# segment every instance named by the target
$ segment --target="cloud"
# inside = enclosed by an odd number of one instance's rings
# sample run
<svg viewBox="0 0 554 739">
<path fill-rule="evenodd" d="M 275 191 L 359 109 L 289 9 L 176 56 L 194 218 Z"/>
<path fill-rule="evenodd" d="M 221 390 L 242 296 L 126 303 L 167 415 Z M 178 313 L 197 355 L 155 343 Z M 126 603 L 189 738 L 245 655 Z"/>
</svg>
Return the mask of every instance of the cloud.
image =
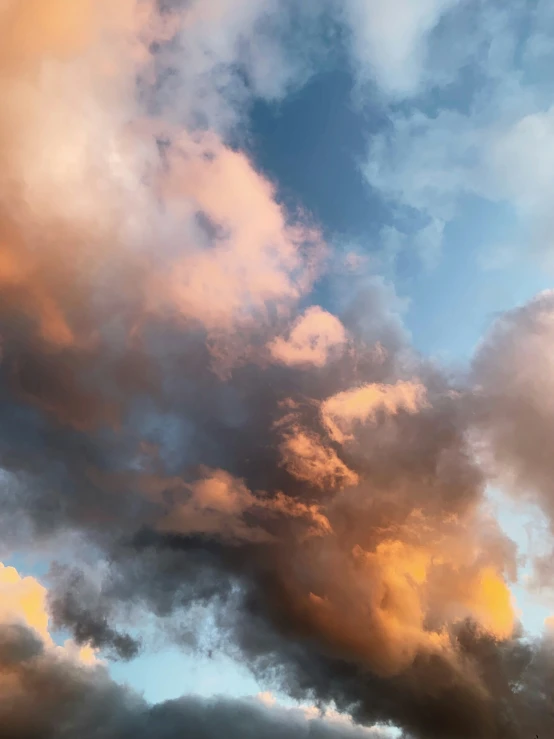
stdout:
<svg viewBox="0 0 554 739">
<path fill-rule="evenodd" d="M 185 208 L 185 215 L 201 217 L 204 228 L 204 245 L 200 234 L 200 244 L 188 244 L 189 254 L 170 262 L 167 271 L 159 276 L 154 302 L 166 301 L 185 316 L 201 321 L 209 331 L 231 331 L 236 325 L 243 326 L 264 315 L 271 303 L 281 312 L 289 304 L 294 304 L 311 285 L 313 277 L 311 267 L 321 240 L 317 232 L 298 224 L 289 224 L 282 208 L 276 203 L 274 187 L 257 173 L 243 154 L 233 151 L 213 136 L 204 135 L 197 141 L 182 134 L 169 151 L 171 172 L 165 187 L 167 202 L 178 210 Z M 310 245 L 314 253 L 310 259 Z"/>
<path fill-rule="evenodd" d="M 72 736 L 76 732 L 85 739 L 103 733 L 114 737 L 149 736 L 153 733 L 170 739 L 186 733 L 209 739 L 220 736 L 223 729 L 227 736 L 244 736 L 247 731 L 253 736 L 276 737 L 294 735 L 326 738 L 349 737 L 387 736 L 387 732 L 359 727 L 335 712 L 321 715 L 314 709 L 280 707 L 273 702 L 254 700 L 203 699 L 190 697 L 150 706 L 139 696 L 113 682 L 102 664 L 87 665 L 73 658 L 69 652 L 49 646 L 29 624 L 4 619 L 0 625 L 0 657 L 3 699 L 0 704 L 0 717 L 5 735 L 10 738 L 51 736 L 56 739 Z M 551 663 L 529 647 L 522 661 L 507 655 L 504 666 L 511 677 L 521 677 L 520 704 L 526 709 L 525 701 L 532 696 L 533 681 L 547 673 Z M 26 582 L 9 573 L 4 578 L 16 586 Z"/>
<path fill-rule="evenodd" d="M 551 111 L 537 109 L 537 104 L 523 89 L 507 90 L 499 85 L 492 100 L 480 101 L 470 115 L 443 109 L 435 117 L 416 112 L 392 117 L 392 131 L 377 135 L 371 144 L 369 161 L 365 171 L 370 183 L 381 190 L 385 196 L 421 211 L 431 219 L 450 220 L 459 209 L 464 196 L 473 195 L 495 202 L 509 202 L 523 217 L 535 219 L 547 216 L 546 202 L 549 197 L 549 183 L 545 178 L 552 146 Z M 504 108 L 499 107 L 499 101 L 507 99 Z"/>
<path fill-rule="evenodd" d="M 307 505 L 276 490 L 272 496 L 263 491 L 251 492 L 241 479 L 237 479 L 223 469 L 202 469 L 200 478 L 190 483 L 181 478 L 167 478 L 144 475 L 138 478 L 132 475 L 131 479 L 144 496 L 159 504 L 161 516 L 156 525 L 157 530 L 185 535 L 200 534 L 205 537 L 237 543 L 244 542 L 270 542 L 276 538 L 271 531 L 274 521 L 282 516 L 287 520 L 304 519 L 312 526 L 307 533 L 317 535 L 330 532 L 329 522 L 321 513 L 317 505 Z"/>
<path fill-rule="evenodd" d="M 474 361 L 476 388 L 476 404 L 483 437 L 485 457 L 504 485 L 521 495 L 539 503 L 542 509 L 551 519 L 554 513 L 551 491 L 552 469 L 550 460 L 549 443 L 554 415 L 551 392 L 554 330 L 554 295 L 548 291 L 540 294 L 530 302 L 499 317 L 482 343 Z"/>
<path fill-rule="evenodd" d="M 350 0 L 343 4 L 342 12 L 352 34 L 351 51 L 357 69 L 363 76 L 374 78 L 386 93 L 400 97 L 415 95 L 423 80 L 427 53 L 428 37 L 443 15 L 456 5 L 457 0 L 428 0 L 415 4 L 405 0 L 396 0 L 392 3 L 380 2 L 365 3 L 361 0 Z"/>
<path fill-rule="evenodd" d="M 98 595 L 80 572 L 75 572 L 66 567 L 56 569 L 53 574 L 57 585 L 57 591 L 64 594 L 57 598 L 54 589 L 47 601 L 54 625 L 57 629 L 66 628 L 72 629 L 76 643 L 85 654 L 102 649 L 119 659 L 128 660 L 137 656 L 140 648 L 140 641 L 111 627 L 108 620 L 110 615 L 102 607 Z M 62 582 L 63 588 L 59 587 Z"/>
<path fill-rule="evenodd" d="M 276 739 L 294 734 L 319 739 L 332 739 L 336 737 L 351 737 L 357 739 L 368 736 L 380 736 L 347 724 L 337 724 L 318 717 L 308 716 L 302 711 L 266 706 L 255 700 L 230 701 L 222 698 L 209 700 L 191 697 L 150 706 L 139 696 L 115 684 L 101 666 L 86 668 L 66 658 L 60 658 L 45 650 L 27 629 L 4 626 L 0 627 L 0 662 L 2 669 L 2 700 L 0 704 L 0 718 L 6 739 L 49 737 L 53 739 L 65 739 L 77 734 L 85 739 L 100 735 L 123 739 L 132 736 L 140 738 L 154 735 L 168 739 L 176 739 L 184 734 L 204 739 L 215 739 L 223 734 L 230 737 L 265 736 Z"/>
<path fill-rule="evenodd" d="M 322 489 L 331 487 L 357 484 L 359 479 L 357 474 L 348 468 L 332 447 L 327 445 L 317 436 L 308 430 L 299 426 L 291 425 L 284 434 L 284 438 L 279 448 L 282 456 L 283 465 L 292 476 Z"/>
<path fill-rule="evenodd" d="M 253 98 L 277 101 L 300 86 L 317 70 L 317 63 L 330 50 L 319 40 L 317 32 L 325 7 L 310 1 L 300 6 L 288 1 L 266 0 L 213 0 L 208 4 L 195 0 L 185 4 L 175 1 L 165 3 L 176 19 L 177 30 L 171 43 L 156 50 L 157 84 L 153 99 L 154 108 L 163 112 L 164 118 L 182 123 L 188 128 L 206 128 L 224 135 L 242 123 Z"/>
<path fill-rule="evenodd" d="M 531 391 L 525 371 L 507 376 L 501 357 L 518 367 L 510 330 L 485 346 L 475 364 L 476 391 L 414 353 L 378 281 L 357 275 L 330 275 L 326 286 L 338 294 L 335 314 L 307 305 L 328 249 L 307 216 L 290 213 L 232 136 L 254 95 L 277 98 L 310 67 L 310 50 L 289 61 L 286 35 L 298 17 L 289 3 L 260 2 L 65 4 L 59 1 L 46 19 L 44 3 L 10 3 L 2 10 L 0 72 L 7 93 L 0 126 L 0 337 L 0 462 L 4 469 L 0 493 L 3 510 L 23 520 L 37 543 L 76 533 L 97 555 L 94 573 L 77 550 L 70 569 L 54 568 L 48 600 L 55 624 L 72 630 L 76 644 L 127 658 L 139 651 L 126 617 L 147 614 L 160 626 L 188 621 L 197 606 L 213 609 L 213 647 L 229 652 L 295 698 L 336 705 L 364 725 L 395 724 L 412 737 L 522 737 L 549 728 L 551 656 L 547 646 L 521 640 L 509 588 L 515 572 L 515 549 L 483 509 L 485 473 L 470 441 L 477 397 L 480 426 L 491 434 L 498 459 L 510 457 L 517 477 L 530 479 L 545 506 L 548 471 L 543 441 L 548 435 L 548 363 L 531 338 L 522 343 L 538 357 L 532 369 L 540 374 Z M 153 707 L 110 680 L 101 664 L 86 669 L 67 652 L 61 655 L 48 645 L 41 586 L 3 571 L 8 624 L 0 629 L 0 658 L 7 687 L 0 702 L 0 724 L 15 737 L 246 736 L 367 736 L 367 732 L 249 703 L 185 699 Z M 368 61 L 384 88 L 415 91 L 423 75 L 425 44 L 448 6 L 432 2 L 417 6 L 344 6 L 360 47 L 367 37 L 373 44 Z M 433 149 L 435 125 L 461 130 L 462 160 L 474 141 L 458 113 L 432 123 L 427 115 L 396 121 L 408 133 L 390 170 L 389 193 L 409 191 L 410 205 L 429 209 L 432 238 L 440 234 L 466 166 L 446 167 L 451 140 Z M 416 157 L 432 152 L 429 178 L 404 179 L 401 159 L 417 127 L 433 133 Z M 526 318 L 548 343 L 548 297 Z M 521 418 L 538 422 L 530 463 Z M 445 201 L 431 210 L 430 193 L 444 185 Z M 498 419 L 520 424 L 506 435 Z M 308 5 L 300 19 L 319 17 Z M 374 166 L 384 177 L 386 158 Z"/>
<path fill-rule="evenodd" d="M 380 245 L 385 269 L 397 266 L 397 260 L 407 253 L 414 254 L 420 260 L 423 267 L 430 270 L 436 267 L 440 261 L 444 239 L 445 220 L 435 217 L 431 217 L 427 225 L 412 231 L 404 232 L 393 226 L 384 226 L 380 233 Z"/>
<path fill-rule="evenodd" d="M 306 310 L 303 315 L 299 317 L 291 328 L 288 339 L 279 336 L 271 342 L 268 347 L 273 359 L 287 365 L 314 365 L 320 367 L 326 364 L 333 355 L 343 351 L 347 340 L 347 334 L 341 322 L 334 316 L 318 306 L 314 306 Z"/>
<path fill-rule="evenodd" d="M 45 606 L 45 590 L 33 577 L 21 578 L 19 574 L 15 568 L 1 565 L 0 570 L 0 580 L 3 592 L 2 599 L 2 612 L 1 616 L 3 623 L 12 619 L 21 620 L 24 624 L 32 628 L 44 639 L 49 639 L 48 626 L 48 617 Z"/>
<path fill-rule="evenodd" d="M 399 382 L 394 385 L 385 385 L 371 384 L 339 393 L 327 399 L 322 403 L 321 412 L 323 422 L 333 440 L 342 443 L 354 439 L 353 432 L 357 424 L 370 423 L 374 420 L 379 411 L 394 415 L 403 410 L 409 413 L 415 413 L 425 402 L 425 387 L 415 382 Z"/>
<path fill-rule="evenodd" d="M 86 639 L 79 644 L 67 639 L 62 647 L 56 646 L 50 632 L 51 627 L 46 588 L 33 577 L 22 577 L 15 568 L 0 563 L 0 590 L 2 603 L 0 610 L 0 630 L 7 644 L 11 643 L 12 637 L 20 637 L 30 645 L 34 641 L 36 645 L 41 645 L 54 657 L 71 660 L 84 665 L 97 663 L 95 650 Z"/>
<path fill-rule="evenodd" d="M 151 707 L 140 697 L 114 683 L 103 666 L 94 660 L 92 651 L 77 648 L 68 641 L 63 648 L 55 646 L 48 630 L 48 615 L 46 611 L 46 590 L 33 578 L 20 576 L 14 568 L 0 565 L 0 587 L 2 598 L 0 617 L 0 659 L 2 698 L 0 712 L 3 734 L 9 739 L 47 736 L 56 739 L 72 736 L 77 732 L 83 737 L 93 737 L 100 733 L 123 739 L 128 736 L 162 736 L 170 738 L 189 733 L 208 739 L 219 737 L 224 730 L 227 736 L 243 737 L 246 730 L 251 736 L 284 737 L 294 731 L 297 735 L 323 738 L 381 736 L 378 731 L 368 731 L 337 715 L 328 720 L 314 710 L 282 708 L 273 703 L 252 700 L 232 701 L 222 699 L 202 700 L 193 696 Z"/>
<path fill-rule="evenodd" d="M 443 18 L 430 49 L 430 70 L 440 76 L 427 80 L 435 89 L 434 95 L 421 93 L 419 103 L 386 108 L 387 125 L 370 137 L 363 171 L 371 188 L 394 209 L 382 234 L 386 252 L 415 251 L 420 255 L 430 251 L 436 255 L 442 241 L 445 224 L 457 218 L 472 217 L 471 208 L 476 199 L 509 210 L 523 235 L 522 239 L 548 262 L 551 225 L 549 206 L 551 194 L 547 175 L 552 147 L 551 114 L 551 91 L 542 71 L 549 57 L 539 41 L 552 27 L 551 13 L 541 4 L 534 13 L 527 3 L 505 9 L 487 2 L 476 5 L 458 2 Z M 517 256 L 521 256 L 521 247 L 515 243 L 507 245 Z M 491 250 L 500 245 L 492 243 Z"/>
<path fill-rule="evenodd" d="M 7 371 L 16 390 L 26 399 L 76 427 L 119 423 L 119 390 L 108 392 L 105 381 L 90 377 L 90 368 L 101 362 L 116 384 L 145 380 L 151 369 L 143 362 L 123 368 L 122 344 L 138 344 L 146 317 L 153 311 L 181 315 L 186 320 L 197 322 L 212 334 L 211 353 L 224 366 L 232 365 L 247 349 L 222 334 L 232 326 L 243 326 L 273 309 L 284 313 L 308 289 L 315 274 L 315 254 L 322 242 L 316 231 L 289 217 L 275 201 L 273 186 L 253 169 L 246 156 L 229 148 L 217 134 L 187 130 L 151 116 L 139 93 L 154 89 L 161 71 L 151 45 L 168 45 L 186 19 L 178 12 L 159 15 L 152 4 L 125 2 L 102 13 L 99 6 L 85 2 L 69 7 L 60 0 L 59 13 L 50 14 L 44 38 L 36 29 L 44 3 L 35 3 L 37 12 L 29 16 L 19 3 L 7 6 L 0 32 L 6 37 L 0 62 L 7 95 L 0 128 L 2 225 L 0 255 L 0 319 Z M 42 377 L 39 388 L 33 378 L 38 369 Z M 136 89 L 137 75 L 142 79 L 141 90 Z M 21 45 L 11 42 L 21 34 Z"/>
</svg>

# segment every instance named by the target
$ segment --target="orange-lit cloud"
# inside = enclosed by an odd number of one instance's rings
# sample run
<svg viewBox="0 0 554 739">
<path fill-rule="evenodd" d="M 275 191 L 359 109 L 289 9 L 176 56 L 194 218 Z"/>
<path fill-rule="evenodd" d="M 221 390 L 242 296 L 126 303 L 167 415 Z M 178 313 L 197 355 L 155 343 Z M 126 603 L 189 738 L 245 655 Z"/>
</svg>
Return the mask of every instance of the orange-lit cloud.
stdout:
<svg viewBox="0 0 554 739">
<path fill-rule="evenodd" d="M 383 539 L 373 551 L 366 551 L 357 545 L 338 567 L 336 555 L 327 561 L 334 566 L 319 583 L 319 592 L 304 593 L 301 607 L 309 621 L 310 627 L 336 655 L 358 661 L 383 675 L 400 674 L 411 665 L 416 655 L 422 653 L 439 655 L 455 665 L 458 657 L 454 628 L 468 618 L 472 619 L 483 632 L 499 640 L 509 639 L 513 634 L 515 619 L 513 600 L 502 575 L 491 566 L 452 559 L 447 542 L 414 546 L 399 540 Z M 448 578 L 448 586 L 444 582 L 445 571 Z"/>
<path fill-rule="evenodd" d="M 11 621 L 20 622 L 32 628 L 45 642 L 51 642 L 51 637 L 48 630 L 48 615 L 46 609 L 46 590 L 38 581 L 31 577 L 22 578 L 15 568 L 0 564 L 0 619 L 3 624 Z"/>
<path fill-rule="evenodd" d="M 471 584 L 471 591 L 468 595 L 468 600 L 465 604 L 471 614 L 482 628 L 500 640 L 510 638 L 513 634 L 515 623 L 514 600 L 503 578 L 491 568 L 486 567 L 477 573 Z"/>
<path fill-rule="evenodd" d="M 409 413 L 415 413 L 426 404 L 426 391 L 422 385 L 414 382 L 400 382 L 391 385 L 377 384 L 368 384 L 354 389 L 341 392 L 327 399 L 322 403 L 321 410 L 322 419 L 331 437 L 336 441 L 342 443 L 353 439 L 356 426 L 371 422 L 380 411 L 393 415 L 403 410 Z"/>
<path fill-rule="evenodd" d="M 61 655 L 75 660 L 83 664 L 92 665 L 97 663 L 96 651 L 88 645 L 78 646 L 71 640 L 66 640 L 62 648 L 55 646 L 49 628 L 49 615 L 47 609 L 47 590 L 35 578 L 28 576 L 22 578 L 14 567 L 4 565 L 0 563 L 0 628 L 6 626 L 17 624 L 30 628 L 37 635 L 47 648 L 57 651 Z"/>
<path fill-rule="evenodd" d="M 289 520 L 300 519 L 306 522 L 308 536 L 330 534 L 331 528 L 330 523 L 317 505 L 303 503 L 280 492 L 270 497 L 263 493 L 253 494 L 243 482 L 222 469 L 206 470 L 203 477 L 192 483 L 186 483 L 180 478 L 159 478 L 146 476 L 138 481 L 144 495 L 162 506 L 166 511 L 156 523 L 158 530 L 184 534 L 197 533 L 237 542 L 269 542 L 276 538 L 271 531 L 271 523 L 276 519 Z"/>
<path fill-rule="evenodd" d="M 287 429 L 284 435 L 284 439 L 279 447 L 282 457 L 283 464 L 290 474 L 319 488 L 355 485 L 359 479 L 358 475 L 348 467 L 338 456 L 335 450 L 325 444 L 314 434 L 298 425 L 293 425 Z"/>
<path fill-rule="evenodd" d="M 170 150 L 171 173 L 164 186 L 165 196 L 170 208 L 182 213 L 184 209 L 189 218 L 201 217 L 205 233 L 197 232 L 197 241 L 183 244 L 184 255 L 171 262 L 151 292 L 153 303 L 172 305 L 186 317 L 198 320 L 213 332 L 231 331 L 238 326 L 248 326 L 265 318 L 268 304 L 274 304 L 278 312 L 286 311 L 310 286 L 315 275 L 313 258 L 321 249 L 320 237 L 316 231 L 288 222 L 284 211 L 275 201 L 274 187 L 255 171 L 245 155 L 227 148 L 216 135 L 205 135 L 193 138 L 182 133 Z"/>
</svg>

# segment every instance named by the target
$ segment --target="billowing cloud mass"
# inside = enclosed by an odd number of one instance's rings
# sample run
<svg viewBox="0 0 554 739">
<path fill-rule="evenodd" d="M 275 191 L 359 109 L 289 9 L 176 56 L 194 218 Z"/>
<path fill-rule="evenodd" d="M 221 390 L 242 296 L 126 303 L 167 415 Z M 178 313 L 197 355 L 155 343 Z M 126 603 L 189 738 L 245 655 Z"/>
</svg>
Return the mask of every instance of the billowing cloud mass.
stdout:
<svg viewBox="0 0 554 739">
<path fill-rule="evenodd" d="M 0 615 L 0 683 L 1 687 L 0 716 L 3 736 L 9 739 L 56 737 L 61 739 L 79 736 L 85 739 L 100 736 L 117 738 L 161 736 L 171 739 L 186 735 L 207 739 L 214 739 L 224 733 L 229 737 L 266 736 L 276 739 L 292 735 L 330 739 L 341 737 L 359 739 L 382 736 L 377 732 L 358 728 L 346 720 L 325 721 L 315 710 L 280 709 L 264 697 L 260 700 L 231 701 L 223 699 L 204 700 L 191 698 L 150 706 L 138 695 L 113 683 L 103 665 L 95 660 L 92 652 L 68 643 L 62 648 L 55 646 L 48 631 L 48 617 L 45 607 L 45 589 L 33 578 L 21 578 L 15 569 L 1 565 L 0 573 L 2 608 Z"/>
<path fill-rule="evenodd" d="M 445 2 L 314 4 L 151 0 L 9 0 L 0 7 L 0 339 L 0 442 L 2 534 L 12 547 L 50 547 L 74 535 L 87 546 L 71 548 L 71 562 L 52 567 L 50 593 L 8 568 L 0 570 L 0 726 L 6 739 L 172 737 L 368 737 L 376 723 L 398 728 L 410 739 L 516 739 L 550 735 L 554 727 L 551 689 L 554 661 L 551 635 L 536 643 L 524 637 L 509 587 L 516 578 L 517 551 L 484 506 L 485 485 L 494 475 L 507 474 L 515 492 L 533 495 L 549 516 L 553 514 L 550 486 L 552 296 L 548 294 L 500 319 L 477 353 L 470 379 L 452 376 L 415 352 L 374 281 L 327 274 L 326 290 L 342 295 L 333 313 L 311 292 L 328 265 L 330 247 L 308 215 L 285 206 L 278 189 L 240 148 L 239 124 L 254 99 L 276 100 L 308 76 L 320 50 L 310 36 L 325 14 L 345 31 L 352 59 L 363 55 L 384 93 L 415 91 L 424 78 L 426 50 L 434 29 L 458 4 Z M 143 646 L 132 627 L 146 618 L 182 646 L 178 625 L 197 607 L 211 609 L 215 626 L 207 645 L 243 661 L 264 684 L 317 707 L 333 703 L 350 721 L 336 723 L 260 703 L 189 697 L 155 706 L 113 682 L 97 656 L 133 659 Z M 73 633 L 60 653 L 49 634 L 48 612 L 54 626 Z M 94 568 L 83 554 L 94 551 Z"/>
</svg>

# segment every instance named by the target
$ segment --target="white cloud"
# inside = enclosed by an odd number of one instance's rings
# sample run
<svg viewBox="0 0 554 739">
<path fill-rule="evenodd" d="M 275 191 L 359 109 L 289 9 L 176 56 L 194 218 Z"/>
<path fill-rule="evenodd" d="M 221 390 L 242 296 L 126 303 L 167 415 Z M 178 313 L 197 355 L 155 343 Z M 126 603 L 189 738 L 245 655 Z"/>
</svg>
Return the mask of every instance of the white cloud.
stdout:
<svg viewBox="0 0 554 739">
<path fill-rule="evenodd" d="M 524 0 L 501 8 L 488 1 L 476 4 L 459 3 L 443 9 L 433 3 L 423 5 L 418 11 L 441 25 L 416 35 L 417 22 L 412 26 L 416 47 L 411 46 L 410 34 L 401 35 L 398 26 L 393 32 L 405 41 L 406 61 L 413 79 L 435 87 L 432 95 L 421 95 L 411 104 L 389 109 L 389 125 L 371 138 L 363 171 L 368 182 L 393 207 L 393 216 L 382 234 L 388 257 L 394 259 L 402 250 L 431 246 L 427 256 L 435 259 L 443 237 L 444 225 L 461 214 L 469 199 L 475 197 L 513 209 L 520 241 L 547 256 L 550 252 L 552 221 L 550 204 L 554 193 L 551 175 L 554 163 L 554 114 L 552 104 L 554 91 L 550 71 L 554 59 L 549 42 L 554 34 L 554 15 L 550 3 L 540 2 L 532 8 Z M 491 251 L 514 254 L 523 247 L 505 242 L 506 234 L 499 234 L 500 243 L 491 243 Z M 427 37 L 427 63 L 423 68 L 409 48 L 420 48 Z M 394 49 L 391 39 L 384 29 L 380 36 L 383 47 Z M 379 47 L 369 43 L 364 46 L 369 60 Z M 485 255 L 481 261 L 489 264 L 499 260 Z M 380 63 L 386 64 L 386 55 L 379 56 Z M 404 95 L 409 95 L 409 83 L 405 84 Z M 417 92 L 426 92 L 420 83 Z M 372 4 L 374 14 L 380 4 Z M 390 15 L 398 4 L 392 3 Z"/>
<path fill-rule="evenodd" d="M 339 712 L 332 705 L 324 709 L 319 706 L 309 704 L 285 705 L 280 703 L 272 692 L 266 691 L 257 695 L 256 699 L 265 706 L 290 717 L 300 725 L 305 722 L 324 722 L 330 733 L 333 728 L 337 729 L 345 739 L 349 738 L 356 739 L 364 737 L 368 739 L 390 739 L 398 735 L 398 731 L 387 726 L 378 725 L 365 727 L 356 725 L 350 716 Z"/>
<path fill-rule="evenodd" d="M 158 82 L 157 103 L 162 105 L 165 117 L 172 117 L 190 126 L 200 123 L 220 133 L 225 133 L 242 121 L 251 97 L 273 100 L 282 99 L 290 90 L 302 84 L 313 71 L 313 57 L 320 43 L 312 31 L 312 25 L 323 10 L 313 3 L 298 4 L 275 0 L 192 0 L 179 15 L 179 32 L 170 45 L 158 49 L 159 67 L 172 72 Z"/>
<path fill-rule="evenodd" d="M 470 114 L 442 109 L 435 117 L 418 112 L 391 117 L 392 129 L 376 136 L 372 140 L 364 172 L 369 183 L 394 205 L 413 209 L 418 215 L 410 238 L 405 238 L 394 226 L 383 233 L 388 236 L 385 245 L 394 256 L 408 245 L 420 249 L 429 246 L 428 257 L 436 258 L 442 239 L 445 223 L 459 215 L 467 195 L 510 207 L 527 237 L 527 244 L 547 254 L 550 246 L 552 225 L 551 204 L 554 194 L 554 182 L 551 174 L 554 169 L 554 107 L 540 107 L 538 101 L 524 88 L 517 87 L 508 91 L 500 85 L 492 99 L 485 101 Z M 429 225 L 422 231 L 419 221 L 423 217 Z"/>
<path fill-rule="evenodd" d="M 385 92 L 402 97 L 417 92 L 424 73 L 428 36 L 446 12 L 457 4 L 458 0 L 367 0 L 347 0 L 343 8 L 344 17 L 351 31 L 351 55 L 362 77 L 374 78 Z"/>
<path fill-rule="evenodd" d="M 493 183 L 499 194 L 509 200 L 524 213 L 535 214 L 545 210 L 549 210 L 554 192 L 554 182 L 552 176 L 554 169 L 554 106 L 545 111 L 525 115 L 492 139 L 487 155 L 487 163 L 494 177 Z"/>
</svg>

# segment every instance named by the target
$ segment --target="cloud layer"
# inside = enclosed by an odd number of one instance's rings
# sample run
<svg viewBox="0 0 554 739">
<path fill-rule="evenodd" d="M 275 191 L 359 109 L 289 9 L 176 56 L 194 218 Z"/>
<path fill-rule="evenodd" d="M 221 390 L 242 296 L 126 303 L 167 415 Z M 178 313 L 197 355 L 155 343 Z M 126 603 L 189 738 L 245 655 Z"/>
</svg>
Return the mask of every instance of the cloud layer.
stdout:
<svg viewBox="0 0 554 739">
<path fill-rule="evenodd" d="M 329 289 L 347 295 L 337 316 L 320 306 L 312 290 L 327 267 L 330 247 L 306 214 L 290 212 L 279 200 L 276 185 L 258 171 L 233 138 L 253 98 L 277 99 L 309 75 L 319 48 L 308 31 L 322 22 L 322 9 L 270 2 L 88 2 L 84 0 L 24 3 L 13 0 L 0 9 L 0 78 L 7 100 L 0 117 L 0 273 L 2 525 L 8 541 L 35 547 L 78 534 L 103 565 L 95 570 L 73 552 L 72 566 L 53 569 L 49 606 L 55 626 L 71 629 L 78 646 L 130 660 L 141 648 L 129 625 L 149 615 L 160 627 L 198 607 L 212 607 L 216 626 L 208 644 L 246 662 L 257 675 L 298 699 L 335 704 L 362 725 L 393 724 L 415 739 L 516 739 L 552 731 L 552 643 L 523 639 L 509 587 L 516 577 L 516 550 L 483 506 L 486 483 L 507 474 L 516 494 L 531 495 L 552 515 L 549 483 L 551 295 L 501 318 L 478 352 L 470 378 L 454 378 L 414 351 L 374 280 L 327 275 Z M 41 587 L 1 570 L 0 587 L 14 586 L 21 617 L 0 626 L 0 661 L 7 688 L 0 701 L 0 721 L 10 737 L 249 736 L 368 737 L 364 728 L 329 723 L 252 703 L 204 702 L 191 697 L 153 707 L 110 680 L 103 667 L 57 653 L 48 642 Z M 457 12 L 459 3 L 422 3 L 325 5 L 326 19 L 343 26 L 361 80 L 369 74 L 385 95 L 414 94 L 424 82 L 437 26 Z M 436 180 L 405 180 L 411 159 L 402 155 L 386 168 L 386 139 L 378 140 L 371 178 L 436 219 L 439 233 L 464 174 L 445 166 L 441 148 L 431 146 L 445 180 L 445 201 L 435 213 L 426 199 Z M 509 130 L 492 152 L 505 193 L 529 195 L 501 172 L 514 148 Z M 301 19 L 307 46 L 290 55 L 286 34 Z M 512 130 L 531 137 L 549 127 L 534 118 Z M 442 121 L 420 118 L 415 128 L 435 131 Z M 446 130 L 455 131 L 459 116 L 451 114 Z M 397 118 L 398 131 L 416 125 Z"/>
</svg>

